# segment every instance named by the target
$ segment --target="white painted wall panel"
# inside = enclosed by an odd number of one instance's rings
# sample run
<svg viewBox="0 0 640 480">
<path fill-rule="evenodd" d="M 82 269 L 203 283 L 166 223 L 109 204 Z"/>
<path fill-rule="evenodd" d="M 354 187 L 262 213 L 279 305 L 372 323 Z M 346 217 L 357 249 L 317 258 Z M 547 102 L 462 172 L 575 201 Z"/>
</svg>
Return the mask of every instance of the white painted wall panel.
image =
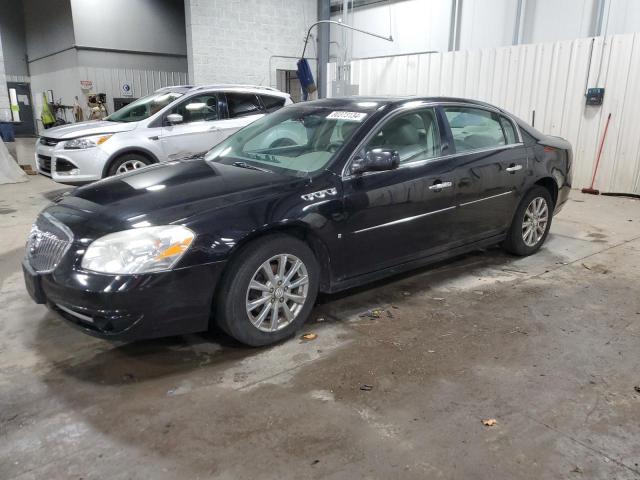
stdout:
<svg viewBox="0 0 640 480">
<path fill-rule="evenodd" d="M 340 11 L 332 15 L 331 20 L 341 20 L 355 27 L 386 36 L 392 34 L 394 41 L 390 42 L 358 33 L 348 34 L 351 56 L 355 58 L 436 50 L 447 50 L 449 35 L 449 23 L 451 7 L 451 0 L 405 0 L 403 1 L 384 2 L 357 9 L 346 20 Z M 344 43 L 343 28 L 331 26 L 331 40 L 338 43 L 331 43 L 331 55 L 343 56 L 345 47 Z"/>
<path fill-rule="evenodd" d="M 513 34 L 517 3 L 512 0 L 464 0 L 462 9 L 460 35 L 460 49 L 472 49 L 493 47 L 499 45 L 507 45 L 512 43 Z"/>
<path fill-rule="evenodd" d="M 584 37 L 590 35 L 593 19 L 594 9 L 597 2 L 585 0 L 528 0 L 526 4 L 523 31 L 524 43 L 546 42 Z M 627 2 L 632 2 L 637 0 L 623 0 Z"/>
<path fill-rule="evenodd" d="M 598 147 L 608 113 L 612 117 L 595 186 L 604 191 L 640 192 L 640 120 L 640 33 L 595 38 L 593 42 L 593 59 L 589 69 L 589 58 L 592 42 L 591 38 L 567 41 L 468 51 L 402 56 L 386 58 L 354 60 L 351 66 L 351 82 L 358 85 L 360 95 L 409 95 L 458 96 L 483 100 L 506 109 L 530 123 L 535 110 L 535 127 L 547 134 L 562 136 L 572 143 L 574 150 L 574 186 L 581 187 L 590 183 Z M 586 106 L 584 94 L 587 86 L 600 86 L 606 89 L 603 106 Z"/>
</svg>

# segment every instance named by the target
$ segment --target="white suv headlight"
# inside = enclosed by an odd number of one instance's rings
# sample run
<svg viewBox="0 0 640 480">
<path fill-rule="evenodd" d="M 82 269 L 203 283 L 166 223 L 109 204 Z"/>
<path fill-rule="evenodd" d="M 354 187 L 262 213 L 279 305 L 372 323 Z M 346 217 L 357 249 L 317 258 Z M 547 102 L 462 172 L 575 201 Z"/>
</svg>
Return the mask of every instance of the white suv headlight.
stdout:
<svg viewBox="0 0 640 480">
<path fill-rule="evenodd" d="M 85 149 L 95 147 L 105 142 L 114 135 L 112 134 L 101 134 L 92 136 L 82 137 L 66 141 L 64 144 L 64 149 Z"/>
<path fill-rule="evenodd" d="M 155 272 L 171 269 L 179 260 L 193 242 L 195 235 L 190 229 L 182 226 L 156 226 L 132 229 L 106 235 L 92 242 L 87 249 L 82 260 L 82 268 L 100 273 L 113 274 L 131 274 Z"/>
</svg>

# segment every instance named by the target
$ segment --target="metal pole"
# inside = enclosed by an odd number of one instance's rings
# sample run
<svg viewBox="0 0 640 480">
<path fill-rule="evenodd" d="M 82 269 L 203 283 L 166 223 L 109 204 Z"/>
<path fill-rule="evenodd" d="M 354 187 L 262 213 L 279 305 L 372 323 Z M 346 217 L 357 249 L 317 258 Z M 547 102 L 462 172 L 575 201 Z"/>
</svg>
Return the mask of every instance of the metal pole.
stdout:
<svg viewBox="0 0 640 480">
<path fill-rule="evenodd" d="M 462 9 L 462 0 L 452 0 L 451 14 L 450 23 L 449 46 L 448 51 L 454 51 L 459 50 L 460 44 L 460 28 Z"/>
<path fill-rule="evenodd" d="M 602 25 L 603 23 L 604 11 L 606 0 L 595 0 L 594 11 L 594 16 L 592 30 L 592 36 L 602 36 Z"/>
<path fill-rule="evenodd" d="M 330 24 L 323 24 L 319 25 L 317 43 L 318 41 L 318 62 L 317 66 L 318 70 L 318 98 L 325 98 L 327 93 L 327 64 L 329 60 L 330 44 Z M 330 18 L 330 0 L 318 0 L 318 19 L 322 21 L 329 20 Z"/>
<path fill-rule="evenodd" d="M 390 35 L 387 37 L 364 30 L 356 28 L 346 24 L 340 22 L 329 20 L 319 20 L 313 24 L 309 27 L 305 41 L 304 47 L 302 53 L 301 58 L 304 58 L 305 53 L 311 31 L 315 26 L 322 24 L 333 24 L 341 27 L 350 29 L 361 33 L 379 38 L 388 41 L 393 42 L 393 37 Z"/>
<path fill-rule="evenodd" d="M 516 12 L 514 25 L 514 29 L 512 39 L 512 44 L 517 45 L 521 43 L 521 30 L 523 11 L 523 0 L 517 0 Z"/>
</svg>

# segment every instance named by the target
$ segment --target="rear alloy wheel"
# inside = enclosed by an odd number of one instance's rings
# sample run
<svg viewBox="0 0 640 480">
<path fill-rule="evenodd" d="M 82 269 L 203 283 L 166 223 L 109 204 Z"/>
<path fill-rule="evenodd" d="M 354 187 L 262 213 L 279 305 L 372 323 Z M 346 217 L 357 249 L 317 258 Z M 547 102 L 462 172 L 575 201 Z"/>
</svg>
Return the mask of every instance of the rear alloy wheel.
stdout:
<svg viewBox="0 0 640 480">
<path fill-rule="evenodd" d="M 303 325 L 313 307 L 318 289 L 319 269 L 315 256 L 309 247 L 299 239 L 284 234 L 275 234 L 264 237 L 252 242 L 236 253 L 227 268 L 214 302 L 214 319 L 223 330 L 242 343 L 253 346 L 269 345 L 292 335 Z"/>
<path fill-rule="evenodd" d="M 123 155 L 115 160 L 109 168 L 107 175 L 108 176 L 118 175 L 131 172 L 147 166 L 152 163 L 149 159 L 138 154 L 133 153 Z"/>
<path fill-rule="evenodd" d="M 522 235 L 524 243 L 530 247 L 535 247 L 541 240 L 545 233 L 549 217 L 549 209 L 546 200 L 542 197 L 535 197 L 529 204 L 524 215 L 524 220 L 522 223 Z"/>
<path fill-rule="evenodd" d="M 527 193 L 522 200 L 514 216 L 513 221 L 503 245 L 506 250 L 511 253 L 522 256 L 527 256 L 537 251 L 545 241 L 549 231 L 552 219 L 553 205 L 552 199 L 548 190 L 543 187 L 536 186 Z"/>
</svg>

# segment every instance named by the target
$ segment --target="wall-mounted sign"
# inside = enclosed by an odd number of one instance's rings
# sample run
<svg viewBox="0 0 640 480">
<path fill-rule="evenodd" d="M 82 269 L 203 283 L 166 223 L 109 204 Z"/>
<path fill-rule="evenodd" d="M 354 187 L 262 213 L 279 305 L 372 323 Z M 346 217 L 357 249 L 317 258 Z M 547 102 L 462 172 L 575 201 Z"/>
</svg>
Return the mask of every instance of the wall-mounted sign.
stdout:
<svg viewBox="0 0 640 480">
<path fill-rule="evenodd" d="M 133 96 L 133 90 L 132 86 L 130 82 L 123 82 L 121 85 L 121 95 L 124 97 Z"/>
<path fill-rule="evenodd" d="M 80 80 L 81 89 L 86 90 L 91 90 L 93 86 L 93 81 L 91 80 Z"/>
</svg>

